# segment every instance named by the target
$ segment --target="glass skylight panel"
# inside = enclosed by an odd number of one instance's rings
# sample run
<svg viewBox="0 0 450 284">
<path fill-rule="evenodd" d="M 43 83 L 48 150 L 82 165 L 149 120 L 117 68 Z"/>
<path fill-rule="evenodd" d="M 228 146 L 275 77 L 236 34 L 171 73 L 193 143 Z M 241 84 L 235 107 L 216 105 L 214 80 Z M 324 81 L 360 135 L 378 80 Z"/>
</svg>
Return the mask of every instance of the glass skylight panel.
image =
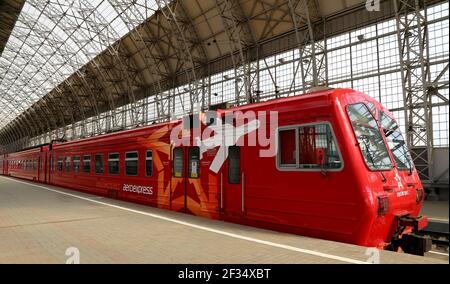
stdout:
<svg viewBox="0 0 450 284">
<path fill-rule="evenodd" d="M 7 105 L 0 111 L 0 129 L 10 122 L 34 103 L 47 94 L 83 66 L 143 21 L 154 13 L 155 1 L 145 0 L 134 1 L 118 0 L 52 0 L 48 1 L 34 0 L 27 0 L 18 19 L 0 59 L 0 96 L 3 105 Z"/>
</svg>

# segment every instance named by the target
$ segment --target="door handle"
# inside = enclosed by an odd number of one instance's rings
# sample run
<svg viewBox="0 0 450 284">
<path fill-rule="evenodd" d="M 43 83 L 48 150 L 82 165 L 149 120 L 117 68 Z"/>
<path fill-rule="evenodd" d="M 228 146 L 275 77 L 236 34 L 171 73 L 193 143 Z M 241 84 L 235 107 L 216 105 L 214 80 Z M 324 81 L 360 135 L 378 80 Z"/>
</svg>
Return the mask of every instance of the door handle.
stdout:
<svg viewBox="0 0 450 284">
<path fill-rule="evenodd" d="M 242 213 L 246 212 L 245 211 L 245 175 L 246 174 L 242 173 L 242 191 L 241 189 L 242 193 Z"/>
<path fill-rule="evenodd" d="M 221 172 L 220 179 L 220 209 L 223 210 L 223 172 Z"/>
</svg>

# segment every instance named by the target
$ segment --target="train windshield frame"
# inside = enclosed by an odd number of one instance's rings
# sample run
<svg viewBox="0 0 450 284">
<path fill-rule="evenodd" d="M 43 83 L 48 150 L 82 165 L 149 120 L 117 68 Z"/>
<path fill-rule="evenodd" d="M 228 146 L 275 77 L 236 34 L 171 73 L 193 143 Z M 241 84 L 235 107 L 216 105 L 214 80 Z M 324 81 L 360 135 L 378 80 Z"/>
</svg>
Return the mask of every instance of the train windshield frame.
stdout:
<svg viewBox="0 0 450 284">
<path fill-rule="evenodd" d="M 383 111 L 380 111 L 380 116 L 379 120 L 385 136 L 388 143 L 388 146 L 394 158 L 396 165 L 399 170 L 412 170 L 413 166 L 412 160 L 405 140 L 399 126 L 395 120 Z"/>
<path fill-rule="evenodd" d="M 384 171 L 391 170 L 393 166 L 388 149 L 384 140 L 377 122 L 368 107 L 363 103 L 358 103 L 354 104 L 347 105 L 347 113 L 351 123 L 354 133 L 359 145 L 360 150 L 369 169 L 373 171 Z"/>
</svg>

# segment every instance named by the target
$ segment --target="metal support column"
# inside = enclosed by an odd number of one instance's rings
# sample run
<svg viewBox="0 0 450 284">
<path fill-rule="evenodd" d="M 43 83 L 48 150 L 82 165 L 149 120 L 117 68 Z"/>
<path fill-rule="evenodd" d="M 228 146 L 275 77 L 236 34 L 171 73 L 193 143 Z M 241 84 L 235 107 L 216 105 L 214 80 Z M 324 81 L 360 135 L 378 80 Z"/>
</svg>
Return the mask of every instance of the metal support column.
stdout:
<svg viewBox="0 0 450 284">
<path fill-rule="evenodd" d="M 432 119 L 431 96 L 429 92 L 430 80 L 430 70 L 428 52 L 428 43 L 426 9 L 424 2 L 421 0 L 393 0 L 396 13 L 397 31 L 400 60 L 403 94 L 406 130 L 407 142 L 410 149 L 412 157 L 420 176 L 426 187 L 431 185 L 432 178 L 433 150 L 433 128 Z"/>
</svg>

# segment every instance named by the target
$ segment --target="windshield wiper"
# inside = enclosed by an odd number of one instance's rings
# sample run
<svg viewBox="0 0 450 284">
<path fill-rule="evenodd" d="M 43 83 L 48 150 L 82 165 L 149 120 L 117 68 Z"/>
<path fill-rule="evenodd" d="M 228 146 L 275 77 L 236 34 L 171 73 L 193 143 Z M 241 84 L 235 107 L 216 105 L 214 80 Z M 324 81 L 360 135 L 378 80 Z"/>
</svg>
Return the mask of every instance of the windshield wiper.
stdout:
<svg viewBox="0 0 450 284">
<path fill-rule="evenodd" d="M 405 149 L 406 147 L 406 151 L 405 155 L 408 163 L 408 175 L 411 176 L 413 172 L 413 167 L 411 155 L 409 154 L 409 150 L 406 146 Z"/>
<path fill-rule="evenodd" d="M 374 158 L 370 150 L 368 142 L 368 137 L 365 135 L 361 135 L 360 137 L 363 142 L 367 153 L 372 163 L 372 164 L 376 169 L 377 167 L 375 163 Z M 385 182 L 387 181 L 387 179 L 382 170 L 380 172 L 382 176 L 382 181 Z"/>
<path fill-rule="evenodd" d="M 405 156 L 406 159 L 408 164 L 408 175 L 412 175 L 413 169 L 412 170 L 413 166 L 410 158 L 409 152 L 410 152 L 408 147 L 404 144 L 406 144 L 404 140 L 402 139 L 399 139 L 395 140 L 391 140 L 397 144 L 393 149 L 390 149 L 393 154 L 399 149 L 402 148 L 404 153 L 402 156 Z M 383 127 L 383 131 L 387 139 L 390 135 L 391 135 L 396 132 L 396 129 L 388 129 Z M 401 138 L 403 137 L 401 136 L 400 136 Z"/>
</svg>

